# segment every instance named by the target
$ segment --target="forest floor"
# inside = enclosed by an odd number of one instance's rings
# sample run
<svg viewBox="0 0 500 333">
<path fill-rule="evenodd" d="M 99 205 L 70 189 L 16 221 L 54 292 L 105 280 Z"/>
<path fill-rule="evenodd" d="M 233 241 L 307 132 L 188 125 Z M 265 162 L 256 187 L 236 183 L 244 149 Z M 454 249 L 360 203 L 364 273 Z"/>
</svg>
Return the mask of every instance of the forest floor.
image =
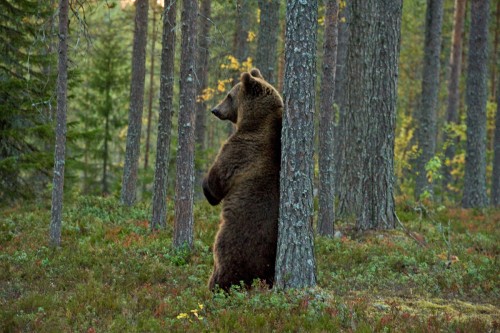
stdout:
<svg viewBox="0 0 500 333">
<path fill-rule="evenodd" d="M 0 332 L 324 332 L 500 332 L 500 288 L 499 273 L 500 235 L 500 210 L 464 210 L 459 208 L 427 207 L 426 214 L 420 214 L 407 200 L 398 200 L 398 216 L 407 229 L 357 235 L 347 221 L 336 226 L 343 236 L 335 239 L 316 237 L 316 254 L 318 269 L 318 287 L 309 290 L 278 292 L 257 285 L 250 291 L 234 290 L 229 297 L 221 293 L 212 294 L 205 286 L 213 264 L 211 246 L 218 224 L 219 208 L 201 202 L 195 205 L 195 243 L 193 252 L 172 250 L 172 210 L 169 206 L 169 226 L 165 231 L 149 233 L 148 223 L 151 207 L 143 202 L 132 208 L 123 208 L 115 198 L 81 197 L 65 206 L 63 221 L 62 248 L 55 250 L 48 247 L 50 207 L 46 205 L 26 204 L 0 210 Z"/>
</svg>

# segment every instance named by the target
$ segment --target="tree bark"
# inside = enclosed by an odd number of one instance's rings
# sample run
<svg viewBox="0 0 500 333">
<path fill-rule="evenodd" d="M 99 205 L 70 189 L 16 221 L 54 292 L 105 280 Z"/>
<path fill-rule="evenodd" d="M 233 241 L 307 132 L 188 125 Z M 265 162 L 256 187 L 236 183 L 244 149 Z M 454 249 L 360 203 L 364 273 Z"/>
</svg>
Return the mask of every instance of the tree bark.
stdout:
<svg viewBox="0 0 500 333">
<path fill-rule="evenodd" d="M 471 20 L 467 79 L 466 83 L 467 125 L 467 131 L 464 186 L 464 191 L 462 201 L 463 208 L 485 207 L 488 203 L 488 199 L 486 191 L 486 113 L 487 91 L 488 31 L 489 1 L 479 0 L 471 0 Z"/>
<path fill-rule="evenodd" d="M 176 165 L 177 165 L 176 177 L 175 198 L 174 243 L 175 248 L 187 245 L 191 248 L 193 243 L 193 210 L 194 176 L 195 125 L 196 89 L 195 85 L 196 75 L 196 35 L 197 25 L 192 23 L 197 21 L 198 9 L 197 0 L 183 0 L 183 8 L 181 18 L 181 28 L 182 32 L 181 45 L 180 100 L 178 134 L 178 144 Z"/>
<path fill-rule="evenodd" d="M 498 80 L 497 85 L 497 92 L 496 96 L 497 100 L 496 121 L 495 127 L 494 146 L 494 156 L 493 165 L 492 180 L 491 201 L 491 205 L 496 207 L 500 207 L 500 80 Z"/>
<path fill-rule="evenodd" d="M 347 72 L 349 79 L 347 83 L 346 118 L 346 132 L 351 133 L 350 151 L 346 153 L 347 165 L 342 176 L 352 194 L 348 199 L 353 200 L 347 205 L 355 208 L 357 230 L 378 229 L 391 229 L 395 227 L 395 213 L 393 189 L 394 183 L 394 146 L 398 67 L 402 2 L 391 0 L 356 0 L 351 3 L 351 21 L 348 53 Z"/>
<path fill-rule="evenodd" d="M 335 193 L 334 170 L 334 111 L 334 96 L 332 93 L 335 89 L 336 60 L 337 54 L 338 22 L 338 5 L 337 0 L 325 0 L 325 27 L 323 51 L 324 50 L 322 78 L 320 93 L 319 145 L 319 190 L 318 194 L 319 198 L 319 208 L 317 229 L 319 234 L 325 236 L 333 236 L 335 215 L 335 207 L 334 203 Z"/>
<path fill-rule="evenodd" d="M 199 84 L 197 90 L 197 94 L 199 97 L 208 86 L 208 64 L 209 56 L 210 38 L 209 34 L 211 25 L 209 20 L 211 15 L 211 0 L 201 0 L 200 13 L 198 20 L 199 25 L 197 59 L 197 76 Z M 196 143 L 201 150 L 205 150 L 206 146 L 205 141 L 207 107 L 205 101 L 197 101 L 196 106 L 196 125 L 195 129 L 196 137 Z"/>
<path fill-rule="evenodd" d="M 148 106 L 147 126 L 146 135 L 145 151 L 144 160 L 144 170 L 147 171 L 149 163 L 150 141 L 151 123 L 152 113 L 152 109 L 154 90 L 154 79 L 155 61 L 154 61 L 156 57 L 155 52 L 155 48 L 157 36 L 156 25 L 156 6 L 154 4 L 153 9 L 151 43 L 150 72 L 149 79 Z"/>
<path fill-rule="evenodd" d="M 420 153 L 415 162 L 416 181 L 414 194 L 417 201 L 424 192 L 432 193 L 432 185 L 427 178 L 426 165 L 434 156 L 436 151 L 436 137 L 437 105 L 438 101 L 439 81 L 441 42 L 441 36 L 443 13 L 443 0 L 427 0 L 426 18 L 425 27 L 425 39 L 423 68 L 421 101 L 419 110 L 415 118 L 417 122 L 416 135 L 416 141 Z"/>
<path fill-rule="evenodd" d="M 305 1 L 301 0 L 288 0 L 287 4 L 286 23 L 285 55 L 284 110 L 282 137 L 282 159 L 280 175 L 280 210 L 278 243 L 276 263 L 275 284 L 278 289 L 298 288 L 316 285 L 316 267 L 314 253 L 312 227 L 313 205 L 313 173 L 314 169 L 313 150 L 314 124 L 313 120 L 315 96 L 316 49 L 318 5 L 316 0 Z"/>
<path fill-rule="evenodd" d="M 493 47 L 492 58 L 493 60 L 491 66 L 492 66 L 491 73 L 491 100 L 495 102 L 496 96 L 496 81 L 497 77 L 496 76 L 497 72 L 498 60 L 498 48 L 500 41 L 500 1 L 497 1 L 496 12 L 495 34 L 494 36 Z"/>
<path fill-rule="evenodd" d="M 260 69 L 261 73 L 266 80 L 273 85 L 276 83 L 275 77 L 276 67 L 277 45 L 279 29 L 279 10 L 280 0 L 259 0 L 258 3 L 260 10 L 260 17 L 259 32 L 257 44 L 256 66 Z"/>
<path fill-rule="evenodd" d="M 168 178 L 168 170 L 170 154 L 170 147 L 173 107 L 173 96 L 174 80 L 175 46 L 176 14 L 176 4 L 177 0 L 165 0 L 163 16 L 162 47 L 161 59 L 160 80 L 159 114 L 158 121 L 157 152 L 156 156 L 153 195 L 151 229 L 165 228 L 166 224 L 166 206 Z"/>
<path fill-rule="evenodd" d="M 144 98 L 145 70 L 146 46 L 147 40 L 148 10 L 149 4 L 148 0 L 137 0 L 135 4 L 136 8 L 134 37 L 132 57 L 132 69 L 130 95 L 130 105 L 126 149 L 121 195 L 121 201 L 124 205 L 131 206 L 135 203 L 136 197 L 136 192 L 139 156 L 140 150 L 140 138 L 142 123 L 143 104 Z"/>
<path fill-rule="evenodd" d="M 462 55 L 462 37 L 465 14 L 465 8 L 466 0 L 455 0 L 454 26 L 453 27 L 452 41 L 449 64 L 450 68 L 450 75 L 448 85 L 448 101 L 446 113 L 448 129 L 445 133 L 444 141 L 445 143 L 445 162 L 443 168 L 443 184 L 446 190 L 453 181 L 451 173 L 452 168 L 451 163 L 455 155 L 457 140 L 448 134 L 451 133 L 451 126 L 458 124 L 458 111 L 460 98 L 459 93 L 459 83 L 461 71 Z"/>
<path fill-rule="evenodd" d="M 54 247 L 59 247 L 61 243 L 61 232 L 63 203 L 64 185 L 65 159 L 66 129 L 67 99 L 67 60 L 68 17 L 69 5 L 68 0 L 60 0 L 59 5 L 59 26 L 58 69 L 57 101 L 56 122 L 56 129 L 55 134 L 56 138 L 54 158 L 54 170 L 50 229 L 50 244 Z"/>
</svg>

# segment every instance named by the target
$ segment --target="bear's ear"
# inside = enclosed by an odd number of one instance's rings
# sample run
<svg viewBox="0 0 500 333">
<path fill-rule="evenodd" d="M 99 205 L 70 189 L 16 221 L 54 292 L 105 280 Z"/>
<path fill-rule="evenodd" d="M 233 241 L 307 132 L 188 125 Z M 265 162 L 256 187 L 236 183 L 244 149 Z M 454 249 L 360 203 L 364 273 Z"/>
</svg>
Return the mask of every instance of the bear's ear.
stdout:
<svg viewBox="0 0 500 333">
<path fill-rule="evenodd" d="M 254 77 L 261 78 L 259 79 L 264 79 L 259 69 L 255 68 L 253 68 L 250 72 L 250 74 Z"/>
<path fill-rule="evenodd" d="M 244 90 L 249 94 L 255 96 L 262 94 L 263 90 L 262 84 L 254 77 L 249 73 L 244 72 L 241 76 L 241 80 Z"/>
</svg>

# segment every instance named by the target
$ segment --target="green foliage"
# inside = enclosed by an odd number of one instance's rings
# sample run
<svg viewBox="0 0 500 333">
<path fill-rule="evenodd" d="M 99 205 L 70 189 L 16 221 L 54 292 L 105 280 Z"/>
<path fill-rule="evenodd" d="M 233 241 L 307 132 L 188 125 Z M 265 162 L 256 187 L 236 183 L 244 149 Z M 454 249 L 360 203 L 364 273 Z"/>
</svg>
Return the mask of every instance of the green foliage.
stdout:
<svg viewBox="0 0 500 333">
<path fill-rule="evenodd" d="M 18 1 L 0 1 L 1 18 L 0 23 L 0 35 L 2 50 L 0 57 L 0 203 L 9 203 L 22 198 L 30 198 L 40 195 L 49 179 L 49 172 L 52 161 L 52 119 L 56 107 L 54 89 L 56 74 L 56 59 L 53 51 L 56 46 L 52 38 L 55 27 L 52 17 L 54 9 L 48 1 L 22 0 Z"/>
<path fill-rule="evenodd" d="M 319 286 L 311 290 L 275 292 L 256 282 L 252 291 L 234 287 L 230 295 L 209 292 L 206 285 L 213 263 L 211 247 L 219 218 L 219 210 L 203 202 L 195 205 L 195 242 L 193 251 L 172 249 L 173 210 L 169 204 L 167 229 L 152 234 L 149 229 L 150 206 L 141 202 L 134 208 L 122 207 L 114 197 L 75 196 L 75 201 L 65 206 L 61 249 L 53 250 L 47 244 L 49 211 L 46 207 L 31 205 L 0 211 L 0 278 L 0 331 L 116 331 L 141 332 L 184 331 L 188 332 L 337 331 L 369 332 L 374 331 L 493 331 L 500 312 L 496 304 L 500 294 L 498 272 L 498 234 L 494 232 L 499 216 L 499 211 L 476 212 L 459 209 L 436 210 L 420 220 L 419 215 L 403 207 L 399 214 L 411 230 L 416 230 L 426 241 L 426 247 L 422 247 L 400 230 L 359 236 L 350 233 L 348 225 L 337 225 L 343 235 L 341 239 L 316 238 Z"/>
</svg>

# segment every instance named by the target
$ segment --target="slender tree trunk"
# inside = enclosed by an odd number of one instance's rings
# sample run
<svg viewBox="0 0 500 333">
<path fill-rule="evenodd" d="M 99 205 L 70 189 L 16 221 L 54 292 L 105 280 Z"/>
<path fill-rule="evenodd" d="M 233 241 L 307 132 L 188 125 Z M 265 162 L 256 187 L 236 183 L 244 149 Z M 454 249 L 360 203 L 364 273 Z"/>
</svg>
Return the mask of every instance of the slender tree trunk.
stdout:
<svg viewBox="0 0 500 333">
<path fill-rule="evenodd" d="M 182 39 L 181 45 L 180 100 L 178 134 L 177 164 L 175 197 L 174 246 L 179 247 L 186 245 L 192 248 L 193 240 L 193 218 L 194 170 L 195 128 L 196 86 L 195 88 L 196 72 L 196 35 L 197 25 L 192 23 L 197 21 L 198 9 L 197 0 L 183 0 L 183 7 L 181 19 Z"/>
<path fill-rule="evenodd" d="M 204 100 L 200 99 L 199 97 L 208 86 L 208 67 L 210 40 L 209 32 L 211 24 L 209 20 L 211 15 L 211 0 L 202 0 L 200 6 L 200 14 L 198 20 L 198 39 L 197 62 L 197 78 L 199 83 L 197 87 L 196 120 L 195 132 L 196 146 L 203 157 L 206 149 L 206 122 L 207 106 Z M 204 164 L 201 162 L 196 171 L 196 184 L 195 191 L 197 198 L 201 197 L 202 193 L 200 184 L 206 168 Z"/>
<path fill-rule="evenodd" d="M 148 0 L 137 0 L 135 5 L 136 9 L 134 37 L 132 59 L 132 69 L 130 95 L 130 106 L 124 169 L 121 194 L 121 200 L 124 205 L 131 206 L 135 203 L 136 197 L 136 192 L 140 144 L 140 136 L 141 132 L 144 94 L 145 74 L 145 66 L 147 35 L 148 17 L 148 9 L 149 5 Z"/>
<path fill-rule="evenodd" d="M 415 167 L 416 179 L 414 195 L 417 201 L 425 191 L 432 193 L 432 185 L 427 178 L 426 165 L 434 156 L 436 151 L 436 135 L 437 109 L 439 85 L 441 41 L 441 35 L 443 12 L 443 0 L 427 0 L 425 31 L 424 57 L 421 100 L 420 107 L 415 118 L 417 121 L 416 136 L 416 140 L 420 153 L 416 160 Z"/>
<path fill-rule="evenodd" d="M 275 84 L 276 59 L 277 45 L 279 29 L 279 10 L 280 0 L 259 0 L 258 3 L 260 10 L 260 17 L 259 32 L 257 44 L 256 66 L 260 69 L 261 73 L 266 80 L 273 85 Z"/>
<path fill-rule="evenodd" d="M 335 90 L 335 83 L 338 29 L 338 5 L 337 0 L 325 0 L 325 23 L 323 69 L 320 96 L 319 144 L 319 196 L 318 233 L 324 236 L 333 236 L 335 215 L 335 207 L 334 203 L 335 193 L 334 170 L 334 100 L 332 92 Z"/>
<path fill-rule="evenodd" d="M 493 44 L 492 62 L 491 77 L 491 100 L 495 102 L 496 96 L 496 77 L 498 62 L 498 48 L 500 41 L 500 1 L 497 1 L 496 11 L 496 15 L 495 32 Z"/>
<path fill-rule="evenodd" d="M 154 90 L 154 79 L 155 61 L 154 61 L 156 57 L 155 52 L 155 46 L 157 37 L 156 22 L 156 6 L 154 6 L 153 9 L 151 43 L 150 71 L 149 81 L 148 106 L 147 126 L 145 147 L 144 166 L 145 172 L 148 168 L 149 163 L 150 141 L 151 123 L 152 113 L 152 109 Z"/>
<path fill-rule="evenodd" d="M 280 175 L 280 206 L 279 229 L 276 264 L 275 284 L 278 289 L 298 288 L 316 285 L 316 266 L 314 252 L 312 227 L 313 205 L 313 174 L 314 168 L 313 151 L 314 123 L 313 119 L 315 98 L 316 48 L 318 5 L 316 0 L 307 1 L 297 0 L 287 0 L 285 53 L 284 113 L 282 135 L 282 159 Z"/>
<path fill-rule="evenodd" d="M 350 8 L 350 1 L 345 1 L 339 9 L 338 40 L 336 68 L 334 98 L 334 102 L 338 110 L 338 116 L 336 122 L 334 133 L 334 154 L 335 158 L 334 177 L 336 195 L 350 190 L 347 188 L 344 189 L 344 183 L 339 175 L 343 173 L 341 170 L 346 166 L 344 157 L 347 149 L 345 144 L 348 134 L 345 129 L 345 121 L 346 117 L 345 112 L 345 91 L 347 79 L 346 70 L 347 57 L 349 42 Z M 348 210 L 342 202 L 346 202 L 339 200 L 339 206 L 336 212 L 337 215 L 347 215 Z"/>
<path fill-rule="evenodd" d="M 453 28 L 452 41 L 449 66 L 450 66 L 450 75 L 448 85 L 448 101 L 446 113 L 448 127 L 459 124 L 458 111 L 460 98 L 459 93 L 459 83 L 461 71 L 462 55 L 462 37 L 464 22 L 466 0 L 455 0 L 454 26 Z M 455 155 L 457 141 L 454 137 L 449 135 L 448 133 L 452 133 L 450 128 L 445 132 L 445 136 L 444 140 L 445 144 L 445 161 L 443 169 L 443 184 L 446 190 L 453 181 L 451 173 L 452 168 L 451 163 Z"/>
<path fill-rule="evenodd" d="M 351 149 L 347 155 L 354 156 L 349 161 L 345 177 L 352 192 L 353 203 L 348 204 L 355 207 L 357 230 L 378 229 L 391 229 L 395 227 L 395 213 L 393 189 L 394 183 L 394 146 L 398 67 L 402 5 L 402 1 L 386 0 L 354 0 L 351 4 L 351 21 L 348 53 L 347 72 L 349 79 L 347 83 L 346 128 L 347 132 L 352 134 L 353 140 L 349 142 Z"/>
<path fill-rule="evenodd" d="M 248 58 L 249 54 L 248 45 L 248 34 L 250 27 L 250 0 L 236 0 L 237 9 L 237 15 L 235 16 L 236 24 L 236 28 L 234 44 L 234 54 L 236 58 L 240 63 L 244 61 Z M 234 80 L 239 81 L 239 76 Z"/>
<path fill-rule="evenodd" d="M 199 25 L 197 59 L 197 76 L 199 84 L 197 90 L 197 94 L 199 97 L 208 86 L 208 64 L 209 56 L 210 38 L 209 34 L 211 25 L 209 20 L 211 15 L 211 0 L 201 0 L 200 13 L 198 23 Z M 205 150 L 206 146 L 205 142 L 206 124 L 206 119 L 207 107 L 205 101 L 201 100 L 196 102 L 196 142 L 201 150 Z"/>
<path fill-rule="evenodd" d="M 481 0 L 471 0 L 471 20 L 468 65 L 466 88 L 467 120 L 467 136 L 465 166 L 464 189 L 462 204 L 463 208 L 483 207 L 488 204 L 488 199 L 486 191 L 486 113 L 487 91 L 488 29 L 489 1 Z"/>
<path fill-rule="evenodd" d="M 63 203 L 64 185 L 65 159 L 66 129 L 67 99 L 67 53 L 68 23 L 68 17 L 69 5 L 68 0 L 60 0 L 59 5 L 59 44 L 57 101 L 56 128 L 55 134 L 56 138 L 54 160 L 54 168 L 51 215 L 50 230 L 50 244 L 54 247 L 59 247 L 61 243 L 61 232 Z"/>
<path fill-rule="evenodd" d="M 176 4 L 177 0 L 165 0 L 164 4 L 161 60 L 159 110 L 158 125 L 157 148 L 155 167 L 151 228 L 153 230 L 166 227 L 166 211 L 167 207 L 166 202 L 167 196 L 168 172 L 170 153 L 170 147 L 173 107 L 173 101 L 175 50 L 176 10 Z"/>
<path fill-rule="evenodd" d="M 104 141 L 103 162 L 102 191 L 104 195 L 108 194 L 109 192 L 107 176 L 108 176 L 108 160 L 109 156 L 108 141 L 110 137 L 109 130 L 109 118 L 111 110 L 111 102 L 110 87 L 111 86 L 107 85 L 106 90 L 106 105 L 107 109 L 105 111 L 105 120 Z"/>
<path fill-rule="evenodd" d="M 491 204 L 496 207 L 500 206 L 500 80 L 498 80 L 497 95 L 496 94 L 497 102 L 496 121 L 494 141 L 494 157 L 493 164 L 492 181 L 491 200 Z"/>
<path fill-rule="evenodd" d="M 282 93 L 283 91 L 284 77 L 284 71 L 285 65 L 284 54 L 283 56 L 284 50 L 283 52 L 279 54 L 278 61 L 277 85 L 277 88 L 278 92 Z M 284 41 L 285 39 L 285 24 L 283 23 L 280 30 L 281 32 L 281 40 Z"/>
</svg>

